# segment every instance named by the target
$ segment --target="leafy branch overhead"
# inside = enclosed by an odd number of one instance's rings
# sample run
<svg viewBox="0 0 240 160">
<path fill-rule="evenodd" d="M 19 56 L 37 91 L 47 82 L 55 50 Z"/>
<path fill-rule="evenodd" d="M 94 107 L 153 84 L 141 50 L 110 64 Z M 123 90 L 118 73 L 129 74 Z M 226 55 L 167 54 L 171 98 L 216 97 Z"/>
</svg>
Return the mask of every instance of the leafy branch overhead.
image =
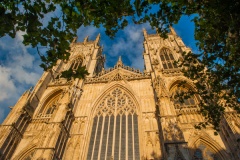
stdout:
<svg viewBox="0 0 240 160">
<path fill-rule="evenodd" d="M 239 114 L 240 86 L 239 82 L 240 76 L 240 39 L 240 11 L 239 13 L 240 3 L 236 0 L 213 0 L 209 1 L 195 0 L 121 0 L 86 0 L 82 1 L 70 0 L 48 0 L 44 1 L 38 0 L 11 0 L 4 0 L 0 2 L 0 12 L 1 20 L 0 37 L 7 35 L 15 37 L 17 31 L 24 31 L 24 44 L 34 47 L 47 47 L 46 53 L 38 52 L 42 60 L 41 67 L 45 70 L 52 68 L 58 59 L 64 60 L 69 58 L 69 46 L 72 40 L 76 35 L 77 30 L 80 26 L 93 25 L 97 27 L 103 26 L 106 30 L 106 34 L 113 38 L 118 30 L 124 28 L 131 21 L 137 24 L 149 22 L 152 27 L 158 28 L 159 34 L 166 39 L 169 27 L 177 23 L 183 15 L 192 16 L 195 24 L 195 38 L 200 51 L 198 54 L 190 53 L 185 53 L 182 64 L 186 76 L 194 81 L 197 89 L 195 93 L 202 97 L 200 103 L 201 112 L 207 119 L 217 129 L 226 105 L 235 109 Z"/>
<path fill-rule="evenodd" d="M 61 73 L 61 77 L 67 78 L 67 80 L 71 80 L 71 78 L 75 79 L 76 78 L 84 79 L 86 77 L 84 76 L 89 74 L 86 69 L 86 67 L 78 67 L 78 69 L 74 70 L 71 68 L 68 70 L 64 71 Z"/>
</svg>

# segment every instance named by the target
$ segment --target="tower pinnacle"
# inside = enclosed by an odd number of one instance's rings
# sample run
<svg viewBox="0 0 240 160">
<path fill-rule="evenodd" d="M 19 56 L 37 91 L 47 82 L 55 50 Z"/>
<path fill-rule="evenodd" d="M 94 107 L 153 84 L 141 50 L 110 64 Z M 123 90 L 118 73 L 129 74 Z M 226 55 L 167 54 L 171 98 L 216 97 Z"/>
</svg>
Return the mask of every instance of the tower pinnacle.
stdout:
<svg viewBox="0 0 240 160">
<path fill-rule="evenodd" d="M 122 67 L 123 65 L 122 60 L 120 55 L 116 65 L 118 67 Z"/>
<path fill-rule="evenodd" d="M 173 35 L 177 35 L 173 27 L 171 26 L 169 27 L 171 32 Z"/>
</svg>

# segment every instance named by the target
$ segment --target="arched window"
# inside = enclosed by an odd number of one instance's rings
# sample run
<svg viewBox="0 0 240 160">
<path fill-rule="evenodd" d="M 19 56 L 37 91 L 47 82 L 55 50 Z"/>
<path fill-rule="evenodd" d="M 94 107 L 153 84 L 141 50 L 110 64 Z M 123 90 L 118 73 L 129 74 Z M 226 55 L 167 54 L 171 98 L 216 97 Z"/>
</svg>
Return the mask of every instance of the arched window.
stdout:
<svg viewBox="0 0 240 160">
<path fill-rule="evenodd" d="M 73 70 L 77 70 L 79 66 L 80 68 L 82 66 L 82 62 L 83 62 L 81 57 L 79 57 L 77 58 L 73 60 L 72 60 L 70 69 L 71 67 L 72 69 Z"/>
<path fill-rule="evenodd" d="M 183 93 L 188 93 L 189 91 L 188 89 L 179 87 L 175 87 L 172 91 L 172 96 L 174 103 L 174 105 L 175 109 L 188 108 L 195 108 L 197 103 L 196 104 L 196 100 L 195 96 L 191 95 L 190 96 L 190 97 L 183 99 L 183 101 L 180 100 L 180 96 L 181 97 L 185 94 Z"/>
<path fill-rule="evenodd" d="M 127 159 L 135 160 L 140 159 L 139 145 L 138 122 L 138 117 L 136 111 L 136 107 L 131 97 L 121 89 L 117 88 L 103 98 L 99 104 L 95 112 L 95 116 L 94 116 L 89 146 L 87 156 L 87 160 L 104 159 L 112 159 L 116 160 Z"/>
<path fill-rule="evenodd" d="M 196 149 L 196 152 L 195 150 L 193 160 L 203 160 L 202 151 L 200 149 Z"/>
<path fill-rule="evenodd" d="M 169 49 L 163 48 L 160 53 L 160 58 L 164 69 L 171 69 L 178 68 L 176 62 L 175 64 L 175 60 L 173 56 L 173 55 Z"/>
<path fill-rule="evenodd" d="M 203 160 L 208 159 L 215 160 L 219 160 L 218 156 L 211 151 L 208 147 L 201 145 L 200 144 L 199 148 L 196 149 L 193 156 L 193 160 Z"/>
<path fill-rule="evenodd" d="M 40 111 L 38 115 L 38 118 L 45 118 L 43 117 L 47 118 L 51 117 L 51 116 L 54 112 L 57 106 L 57 101 L 58 103 L 61 94 L 60 90 L 57 94 L 53 94 L 55 95 L 49 97 L 47 101 L 43 106 Z"/>
<path fill-rule="evenodd" d="M 25 160 L 32 160 L 34 156 L 35 151 L 33 150 L 27 153 L 27 154 L 20 158 L 18 159 Z"/>
</svg>

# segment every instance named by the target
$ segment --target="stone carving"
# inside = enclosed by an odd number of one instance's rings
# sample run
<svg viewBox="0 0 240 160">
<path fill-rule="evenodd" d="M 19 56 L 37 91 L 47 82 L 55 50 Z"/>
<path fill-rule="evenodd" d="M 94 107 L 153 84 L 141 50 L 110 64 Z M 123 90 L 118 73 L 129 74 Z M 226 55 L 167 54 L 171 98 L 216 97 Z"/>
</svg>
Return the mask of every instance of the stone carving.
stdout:
<svg viewBox="0 0 240 160">
<path fill-rule="evenodd" d="M 158 59 L 154 58 L 153 57 L 152 64 L 153 65 L 158 65 L 159 63 Z"/>
<path fill-rule="evenodd" d="M 158 148 L 160 147 L 160 144 L 159 137 L 158 133 L 154 132 L 146 132 L 145 135 L 146 146 L 145 149 L 145 159 L 150 160 L 155 159 L 159 159 L 159 158 L 161 155 L 161 153 Z"/>
<path fill-rule="evenodd" d="M 48 84 L 49 88 L 51 86 L 63 86 L 70 85 L 72 82 L 72 80 L 69 81 L 65 78 L 57 78 L 59 79 L 54 79 Z"/>
<path fill-rule="evenodd" d="M 184 74 L 180 71 L 182 70 L 178 68 L 174 69 L 172 69 L 164 70 L 163 68 L 162 72 L 164 75 L 164 76 L 168 77 L 177 76 L 181 76 Z"/>
<path fill-rule="evenodd" d="M 117 88 L 114 90 L 105 97 L 104 97 L 102 101 L 99 105 L 95 112 L 97 115 L 101 115 L 103 114 L 107 115 L 116 114 L 121 114 L 125 113 L 132 114 L 136 112 L 136 107 L 130 96 L 128 95 L 122 90 L 118 88 Z"/>
<path fill-rule="evenodd" d="M 157 79 L 156 77 L 153 83 L 153 85 L 157 94 L 157 95 L 159 98 L 162 97 L 170 97 L 169 92 L 167 90 L 164 80 L 162 78 L 158 76 Z"/>
<path fill-rule="evenodd" d="M 108 70 L 102 70 L 99 74 L 92 78 L 86 78 L 85 81 L 86 84 L 91 83 L 106 83 L 110 81 L 121 80 L 123 79 L 128 80 L 145 79 L 150 78 L 150 73 L 146 72 L 145 73 L 141 73 L 140 70 L 136 70 L 127 66 L 122 65 L 124 64 L 119 64 L 114 67 L 115 68 L 111 68 Z"/>
<path fill-rule="evenodd" d="M 163 133 L 165 141 L 184 141 L 183 133 L 182 132 L 179 126 L 176 122 L 176 120 L 167 118 L 162 118 Z"/>
</svg>

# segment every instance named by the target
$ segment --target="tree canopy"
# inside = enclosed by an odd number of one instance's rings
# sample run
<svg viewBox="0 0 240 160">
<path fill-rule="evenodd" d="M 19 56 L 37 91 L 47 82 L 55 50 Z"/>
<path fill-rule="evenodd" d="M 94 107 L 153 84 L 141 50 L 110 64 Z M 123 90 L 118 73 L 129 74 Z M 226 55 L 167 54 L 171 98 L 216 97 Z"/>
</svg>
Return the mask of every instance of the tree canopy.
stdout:
<svg viewBox="0 0 240 160">
<path fill-rule="evenodd" d="M 70 43 L 76 35 L 77 29 L 82 26 L 93 25 L 97 27 L 103 26 L 106 30 L 106 34 L 113 38 L 118 30 L 124 28 L 131 21 L 138 24 L 149 22 L 151 26 L 157 28 L 160 35 L 166 38 L 170 26 L 177 23 L 183 14 L 189 16 L 193 15 L 193 20 L 195 24 L 195 38 L 198 42 L 197 45 L 201 53 L 183 53 L 184 60 L 181 64 L 184 72 L 187 77 L 194 81 L 197 89 L 193 94 L 197 94 L 201 97 L 200 104 L 201 113 L 207 118 L 207 122 L 202 124 L 203 127 L 208 123 L 213 124 L 218 130 L 220 120 L 224 113 L 225 106 L 229 106 L 239 113 L 240 111 L 239 103 L 240 99 L 240 86 L 239 82 L 240 76 L 240 42 L 239 38 L 240 34 L 240 2 L 237 0 L 213 0 L 209 1 L 203 0 L 124 0 L 86 0 L 82 1 L 70 0 L 4 0 L 0 2 L 0 24 L 0 37 L 7 35 L 15 37 L 17 31 L 24 31 L 24 44 L 34 47 L 42 46 L 47 48 L 46 54 L 38 51 L 42 61 L 41 67 L 45 70 L 51 69 L 56 63 L 58 59 L 66 60 L 70 55 L 68 52 Z M 82 71 L 80 73 L 86 74 L 86 72 Z M 84 78 L 84 75 L 79 76 Z"/>
</svg>

